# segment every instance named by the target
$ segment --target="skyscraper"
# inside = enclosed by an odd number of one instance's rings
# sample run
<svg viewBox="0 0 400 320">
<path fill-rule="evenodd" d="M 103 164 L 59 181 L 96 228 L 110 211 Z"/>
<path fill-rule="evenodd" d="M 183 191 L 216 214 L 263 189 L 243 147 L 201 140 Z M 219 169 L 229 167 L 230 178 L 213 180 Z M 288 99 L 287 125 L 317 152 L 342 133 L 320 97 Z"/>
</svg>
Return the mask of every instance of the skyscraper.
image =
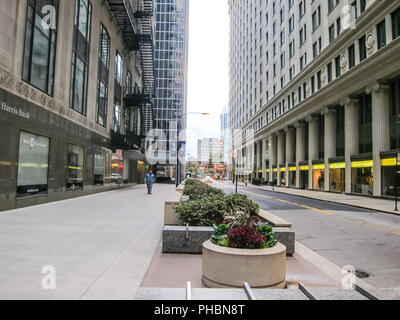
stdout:
<svg viewBox="0 0 400 320">
<path fill-rule="evenodd" d="M 286 187 L 381 197 L 393 197 L 398 183 L 394 174 L 396 165 L 395 150 L 400 150 L 400 66 L 399 61 L 400 39 L 400 2 L 390 0 L 268 1 L 251 0 L 247 1 L 229 0 L 230 22 L 230 121 L 232 130 L 237 129 L 236 136 L 255 139 L 251 143 L 235 142 L 235 158 L 240 165 L 247 162 L 251 164 L 241 172 Z"/>
<path fill-rule="evenodd" d="M 161 160 L 156 171 L 158 178 L 172 179 L 176 176 L 177 132 L 185 129 L 186 125 L 187 95 L 187 76 L 188 54 L 188 15 L 189 5 L 188 0 L 156 0 L 155 52 L 155 60 L 156 96 L 154 102 L 154 128 L 162 130 L 165 134 L 162 143 L 160 143 L 164 150 L 158 150 L 160 154 L 165 154 L 165 161 Z"/>
</svg>

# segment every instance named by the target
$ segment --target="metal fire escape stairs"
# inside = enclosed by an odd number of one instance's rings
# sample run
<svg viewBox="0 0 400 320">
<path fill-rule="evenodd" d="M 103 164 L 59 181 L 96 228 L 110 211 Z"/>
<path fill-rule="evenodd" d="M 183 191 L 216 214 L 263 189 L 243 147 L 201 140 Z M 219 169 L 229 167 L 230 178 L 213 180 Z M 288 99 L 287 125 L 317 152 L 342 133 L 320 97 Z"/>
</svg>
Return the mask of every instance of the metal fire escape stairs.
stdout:
<svg viewBox="0 0 400 320">
<path fill-rule="evenodd" d="M 110 8 L 129 50 L 134 51 L 138 51 L 140 57 L 142 72 L 142 88 L 131 93 L 125 96 L 125 104 L 131 108 L 140 110 L 142 122 L 141 131 L 140 135 L 144 138 L 153 127 L 153 99 L 155 95 L 154 49 L 153 34 L 153 28 L 152 21 L 154 9 L 153 0 L 138 0 L 138 6 L 134 11 L 130 0 L 107 0 Z"/>
</svg>

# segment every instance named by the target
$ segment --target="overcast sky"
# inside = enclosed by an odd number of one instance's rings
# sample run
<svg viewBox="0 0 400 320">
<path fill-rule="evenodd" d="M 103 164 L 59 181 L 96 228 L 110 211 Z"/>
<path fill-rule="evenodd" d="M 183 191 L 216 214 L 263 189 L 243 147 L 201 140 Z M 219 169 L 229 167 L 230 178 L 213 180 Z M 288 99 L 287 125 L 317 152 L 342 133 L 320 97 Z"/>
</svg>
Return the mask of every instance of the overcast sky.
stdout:
<svg viewBox="0 0 400 320">
<path fill-rule="evenodd" d="M 190 0 L 189 35 L 189 61 L 188 84 L 188 112 L 207 112 L 212 114 L 210 116 L 192 115 L 188 115 L 187 146 L 187 154 L 197 157 L 197 140 L 204 138 L 220 138 L 220 122 L 219 118 L 224 108 L 228 108 L 229 76 L 229 27 L 228 0 Z"/>
</svg>

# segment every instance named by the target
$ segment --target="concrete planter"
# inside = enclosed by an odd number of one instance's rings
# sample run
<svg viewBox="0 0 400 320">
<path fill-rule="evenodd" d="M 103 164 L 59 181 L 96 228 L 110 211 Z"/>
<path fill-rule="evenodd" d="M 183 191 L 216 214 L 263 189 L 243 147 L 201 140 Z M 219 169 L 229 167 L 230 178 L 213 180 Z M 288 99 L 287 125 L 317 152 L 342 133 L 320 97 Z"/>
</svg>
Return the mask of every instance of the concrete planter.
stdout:
<svg viewBox="0 0 400 320">
<path fill-rule="evenodd" d="M 164 211 L 164 225 L 167 226 L 172 226 L 179 225 L 180 223 L 179 219 L 177 217 L 176 212 L 174 208 L 174 206 L 180 203 L 179 201 L 167 201 L 165 202 Z"/>
<path fill-rule="evenodd" d="M 244 282 L 248 282 L 252 288 L 260 288 L 281 289 L 286 287 L 286 247 L 279 242 L 274 248 L 256 250 L 227 248 L 215 245 L 210 240 L 203 243 L 203 274 L 202 281 L 207 287 L 214 288 L 242 288 Z"/>
<path fill-rule="evenodd" d="M 162 247 L 163 253 L 195 254 L 202 254 L 202 246 L 204 242 L 208 240 L 212 237 L 214 233 L 214 229 L 211 227 L 189 227 L 189 228 L 182 226 L 165 226 L 163 232 L 163 243 Z"/>
</svg>

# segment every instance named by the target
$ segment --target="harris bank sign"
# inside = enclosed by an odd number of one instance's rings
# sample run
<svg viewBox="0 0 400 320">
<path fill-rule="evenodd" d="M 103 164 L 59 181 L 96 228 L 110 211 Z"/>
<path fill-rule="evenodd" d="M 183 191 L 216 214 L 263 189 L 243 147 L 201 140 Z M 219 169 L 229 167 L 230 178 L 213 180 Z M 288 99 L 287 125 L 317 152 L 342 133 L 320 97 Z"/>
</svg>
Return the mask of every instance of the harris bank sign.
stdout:
<svg viewBox="0 0 400 320">
<path fill-rule="evenodd" d="M 30 119 L 30 115 L 29 112 L 25 112 L 20 108 L 18 109 L 15 107 L 8 105 L 6 102 L 2 101 L 0 107 L 0 111 L 2 111 L 10 113 L 17 116 L 28 120 Z"/>
</svg>

